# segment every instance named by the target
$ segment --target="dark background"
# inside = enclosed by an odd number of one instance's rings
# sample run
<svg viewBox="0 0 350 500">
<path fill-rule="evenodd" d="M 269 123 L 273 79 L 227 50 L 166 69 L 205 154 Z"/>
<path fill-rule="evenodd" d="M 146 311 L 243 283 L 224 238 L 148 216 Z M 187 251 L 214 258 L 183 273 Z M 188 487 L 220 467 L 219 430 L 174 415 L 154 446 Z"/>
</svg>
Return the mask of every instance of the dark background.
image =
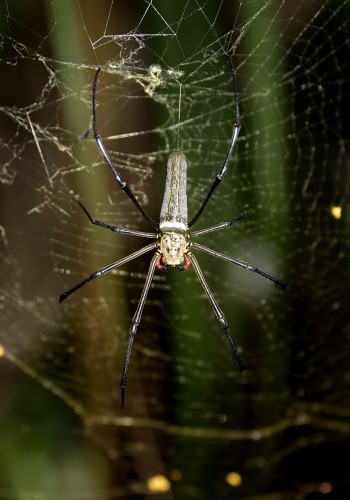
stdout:
<svg viewBox="0 0 350 500">
<path fill-rule="evenodd" d="M 349 449 L 349 120 L 349 8 L 348 1 L 296 2 L 281 2 L 176 2 L 138 2 L 87 2 L 14 2 L 1 4 L 0 225 L 1 273 L 0 296 L 1 348 L 0 379 L 0 496 L 4 498 L 139 498 L 150 496 L 181 499 L 244 498 L 288 499 L 347 498 L 350 492 Z M 189 211 L 192 215 L 214 177 L 227 151 L 234 114 L 232 89 L 225 57 L 211 57 L 229 37 L 233 44 L 243 126 L 229 173 L 196 229 L 229 219 L 242 207 L 249 216 L 237 226 L 204 239 L 203 244 L 256 265 L 289 283 L 285 294 L 261 278 L 199 254 L 198 258 L 208 281 L 227 318 L 248 369 L 241 376 L 231 360 L 219 326 L 192 272 L 156 275 L 139 329 L 129 374 L 126 407 L 120 410 L 119 384 L 129 324 L 143 286 L 149 255 L 86 287 L 60 306 L 58 295 L 101 266 L 118 259 L 145 244 L 92 228 L 75 202 L 78 196 L 95 216 L 107 222 L 149 231 L 126 197 L 118 191 L 91 138 L 80 140 L 91 124 L 91 83 L 96 66 L 103 68 L 99 86 L 99 126 L 102 137 L 137 132 L 136 137 L 106 141 L 114 162 L 152 216 L 158 218 L 168 154 L 177 147 L 178 84 L 169 77 L 165 86 L 157 89 L 168 101 L 147 97 L 140 80 L 121 78 L 118 64 L 124 59 L 124 74 L 146 76 L 150 63 L 185 71 L 180 146 L 189 159 Z M 121 41 L 108 36 L 130 32 L 134 28 L 150 37 Z M 176 33 L 173 44 L 156 33 Z M 341 218 L 335 217 L 331 207 L 341 207 Z M 217 31 L 208 30 L 207 17 Z M 149 480 L 159 476 L 156 486 Z"/>
</svg>

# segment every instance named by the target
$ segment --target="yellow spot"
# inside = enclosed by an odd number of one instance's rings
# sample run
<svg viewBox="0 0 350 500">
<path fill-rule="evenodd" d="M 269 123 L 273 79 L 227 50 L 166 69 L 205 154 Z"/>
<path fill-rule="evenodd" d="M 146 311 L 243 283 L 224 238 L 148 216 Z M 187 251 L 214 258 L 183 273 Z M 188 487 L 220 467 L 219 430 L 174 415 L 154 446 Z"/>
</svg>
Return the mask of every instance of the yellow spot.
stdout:
<svg viewBox="0 0 350 500">
<path fill-rule="evenodd" d="M 340 206 L 332 206 L 330 210 L 332 216 L 336 219 L 340 219 L 342 215 L 342 207 Z"/>
<path fill-rule="evenodd" d="M 231 486 L 233 487 L 237 487 L 241 485 L 242 483 L 242 479 L 241 475 L 237 472 L 229 472 L 226 476 L 225 478 L 227 483 Z"/>
<path fill-rule="evenodd" d="M 165 476 L 161 475 L 157 475 L 150 477 L 147 481 L 147 488 L 152 492 L 165 492 L 171 489 L 171 484 L 169 481 Z"/>
<path fill-rule="evenodd" d="M 5 354 L 5 350 L 3 346 L 1 344 L 0 347 L 0 357 L 3 357 Z"/>
</svg>

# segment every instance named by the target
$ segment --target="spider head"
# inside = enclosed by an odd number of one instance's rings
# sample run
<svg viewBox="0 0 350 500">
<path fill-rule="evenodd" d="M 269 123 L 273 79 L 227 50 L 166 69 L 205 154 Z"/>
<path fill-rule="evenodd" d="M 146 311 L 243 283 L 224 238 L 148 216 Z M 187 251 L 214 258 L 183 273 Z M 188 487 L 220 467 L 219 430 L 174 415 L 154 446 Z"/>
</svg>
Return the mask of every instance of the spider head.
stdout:
<svg viewBox="0 0 350 500">
<path fill-rule="evenodd" d="M 172 233 L 162 233 L 160 238 L 159 249 L 161 255 L 159 261 L 158 269 L 163 269 L 167 267 L 175 267 L 181 270 L 186 270 L 189 266 L 189 261 L 186 253 L 188 250 L 188 242 L 186 237 L 184 234 L 176 233 Z"/>
</svg>

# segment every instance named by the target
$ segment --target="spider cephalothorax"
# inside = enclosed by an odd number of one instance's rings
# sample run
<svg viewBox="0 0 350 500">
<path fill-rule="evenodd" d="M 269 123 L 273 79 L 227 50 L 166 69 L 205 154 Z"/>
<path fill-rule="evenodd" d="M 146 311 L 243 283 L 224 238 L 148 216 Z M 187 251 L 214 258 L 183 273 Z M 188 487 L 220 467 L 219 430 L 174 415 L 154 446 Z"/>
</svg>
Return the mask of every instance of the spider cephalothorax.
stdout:
<svg viewBox="0 0 350 500">
<path fill-rule="evenodd" d="M 168 267 L 175 267 L 180 270 L 187 270 L 190 266 L 190 262 L 187 254 L 189 250 L 189 246 L 188 237 L 183 234 L 169 232 L 160 234 L 159 247 L 160 255 L 156 265 L 157 270 L 164 270 Z"/>
</svg>

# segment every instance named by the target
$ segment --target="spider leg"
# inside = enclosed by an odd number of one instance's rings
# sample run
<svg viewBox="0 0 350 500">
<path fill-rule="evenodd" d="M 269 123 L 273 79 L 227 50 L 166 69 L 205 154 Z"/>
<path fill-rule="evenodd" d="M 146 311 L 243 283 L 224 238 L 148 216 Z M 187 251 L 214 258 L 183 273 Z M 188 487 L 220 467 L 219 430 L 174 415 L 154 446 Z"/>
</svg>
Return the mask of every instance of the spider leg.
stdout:
<svg viewBox="0 0 350 500">
<path fill-rule="evenodd" d="M 146 300 L 153 278 L 156 266 L 157 261 L 159 257 L 158 251 L 156 252 L 153 257 L 151 261 L 141 297 L 134 315 L 130 326 L 128 342 L 126 354 L 122 376 L 120 385 L 121 391 L 121 404 L 122 408 L 124 407 L 125 397 L 125 393 L 127 378 L 128 371 L 132 350 L 134 340 L 137 329 L 141 319 L 142 314 Z"/>
<path fill-rule="evenodd" d="M 112 171 L 120 187 L 127 195 L 131 200 L 143 216 L 153 227 L 158 228 L 158 224 L 149 216 L 141 206 L 132 192 L 127 185 L 122 179 L 105 148 L 102 142 L 102 140 L 97 130 L 96 107 L 96 94 L 97 82 L 98 78 L 101 68 L 98 68 L 95 74 L 93 84 L 92 104 L 93 124 L 94 138 L 100 151 L 106 162 Z"/>
<path fill-rule="evenodd" d="M 117 226 L 113 226 L 105 223 L 96 219 L 91 216 L 83 204 L 78 200 L 79 205 L 80 205 L 84 212 L 87 216 L 92 224 L 95 225 L 106 228 L 114 232 L 116 232 L 120 234 L 125 234 L 147 238 L 153 238 L 153 239 L 157 237 L 157 234 L 155 233 L 142 232 L 121 227 Z"/>
<path fill-rule="evenodd" d="M 226 336 L 231 348 L 233 356 L 237 361 L 239 369 L 242 372 L 245 368 L 243 362 L 239 353 L 231 336 L 227 321 L 224 315 L 212 293 L 206 281 L 198 263 L 197 259 L 191 253 L 187 253 L 188 257 L 190 260 L 194 268 L 198 278 L 207 296 L 216 316 L 225 332 Z"/>
<path fill-rule="evenodd" d="M 287 289 L 287 284 L 284 282 L 264 272 L 258 268 L 249 264 L 249 263 L 239 260 L 233 258 L 221 253 L 204 246 L 197 243 L 192 243 L 191 246 L 196 249 L 213 256 L 236 265 L 245 269 L 247 269 L 271 281 L 281 288 L 285 290 Z"/>
<path fill-rule="evenodd" d="M 61 294 L 60 297 L 59 302 L 61 302 L 67 298 L 67 297 L 86 284 L 92 280 L 99 277 L 128 262 L 144 254 L 145 253 L 154 249 L 157 247 L 157 243 L 152 243 L 121 259 L 111 264 L 105 266 L 99 269 L 69 290 Z"/>
<path fill-rule="evenodd" d="M 242 212 L 240 214 L 233 219 L 220 223 L 217 224 L 204 229 L 192 232 L 189 233 L 190 238 L 196 237 L 228 227 L 232 226 L 234 223 L 246 217 L 246 213 Z"/>
<path fill-rule="evenodd" d="M 241 125 L 240 124 L 240 118 L 239 103 L 236 80 L 235 73 L 235 69 L 232 58 L 226 53 L 231 69 L 233 85 L 233 90 L 235 98 L 235 110 L 236 120 L 233 126 L 232 134 L 230 143 L 228 151 L 225 159 L 222 165 L 219 173 L 216 177 L 204 201 L 196 214 L 193 218 L 188 224 L 188 227 L 191 227 L 198 219 L 202 213 L 214 192 L 223 179 L 227 172 L 229 162 L 231 158 L 239 133 Z"/>
</svg>

